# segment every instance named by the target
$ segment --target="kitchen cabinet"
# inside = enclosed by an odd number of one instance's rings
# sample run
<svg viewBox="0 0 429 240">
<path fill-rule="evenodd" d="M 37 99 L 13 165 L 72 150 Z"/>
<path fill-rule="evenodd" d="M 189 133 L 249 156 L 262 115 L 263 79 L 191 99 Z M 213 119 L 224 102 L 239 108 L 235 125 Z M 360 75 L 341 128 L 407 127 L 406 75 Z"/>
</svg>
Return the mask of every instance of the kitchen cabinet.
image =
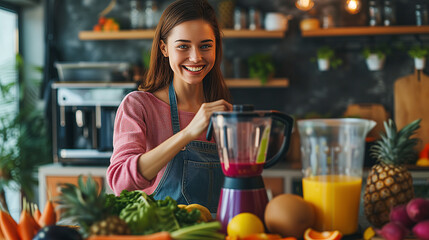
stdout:
<svg viewBox="0 0 429 240">
<path fill-rule="evenodd" d="M 71 184 L 78 185 L 78 176 L 46 176 L 45 180 L 46 182 L 46 194 L 45 192 L 46 199 L 52 199 L 54 207 L 56 210 L 57 222 L 60 218 L 61 211 L 57 208 L 57 204 L 55 200 L 56 199 L 61 195 L 61 185 L 66 183 Z M 104 177 L 100 176 L 92 176 L 95 181 L 99 186 L 103 186 Z M 87 177 L 82 178 L 86 181 Z"/>
<path fill-rule="evenodd" d="M 363 36 L 368 35 L 366 36 L 381 35 L 394 35 L 417 34 L 429 34 L 429 26 L 376 26 L 372 27 L 368 26 L 361 26 L 357 27 L 349 27 L 327 28 L 323 28 L 312 30 L 302 31 L 302 37 L 327 37 L 350 36 Z"/>
<path fill-rule="evenodd" d="M 156 30 L 121 30 L 119 31 L 106 32 L 102 31 L 101 32 L 91 31 L 83 31 L 79 32 L 79 40 L 119 40 L 152 39 Z M 284 30 L 273 31 L 261 30 L 243 30 L 223 29 L 223 38 L 283 38 L 285 34 Z"/>
</svg>

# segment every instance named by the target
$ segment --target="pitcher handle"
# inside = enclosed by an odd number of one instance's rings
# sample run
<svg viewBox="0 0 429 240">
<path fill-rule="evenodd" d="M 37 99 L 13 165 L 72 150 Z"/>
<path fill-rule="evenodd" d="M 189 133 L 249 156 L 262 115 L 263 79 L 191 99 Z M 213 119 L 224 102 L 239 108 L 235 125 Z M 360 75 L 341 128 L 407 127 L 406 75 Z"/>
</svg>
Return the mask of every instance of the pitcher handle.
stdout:
<svg viewBox="0 0 429 240">
<path fill-rule="evenodd" d="M 286 138 L 283 142 L 283 143 L 278 153 L 277 153 L 270 159 L 265 162 L 264 167 L 264 168 L 268 168 L 272 166 L 278 162 L 283 154 L 287 152 L 289 148 L 291 136 L 292 131 L 294 122 L 293 118 L 288 115 L 285 114 L 278 111 L 272 111 L 272 119 L 275 120 L 282 122 L 285 126 L 284 131 L 284 137 Z"/>
</svg>

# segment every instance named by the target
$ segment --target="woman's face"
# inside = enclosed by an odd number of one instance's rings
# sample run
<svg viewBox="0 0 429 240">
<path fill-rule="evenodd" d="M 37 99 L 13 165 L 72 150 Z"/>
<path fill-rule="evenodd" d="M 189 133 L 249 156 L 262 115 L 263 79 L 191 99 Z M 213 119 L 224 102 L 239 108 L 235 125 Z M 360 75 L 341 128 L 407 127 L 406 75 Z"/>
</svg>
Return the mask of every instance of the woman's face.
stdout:
<svg viewBox="0 0 429 240">
<path fill-rule="evenodd" d="M 161 39 L 160 48 L 165 57 L 169 57 L 169 63 L 174 73 L 174 80 L 181 80 L 189 84 L 194 84 L 201 83 L 203 79 L 210 71 L 214 65 L 216 56 L 216 49 L 215 36 L 210 24 L 209 24 L 203 20 L 193 20 L 191 21 L 183 22 L 172 29 L 165 43 Z"/>
</svg>

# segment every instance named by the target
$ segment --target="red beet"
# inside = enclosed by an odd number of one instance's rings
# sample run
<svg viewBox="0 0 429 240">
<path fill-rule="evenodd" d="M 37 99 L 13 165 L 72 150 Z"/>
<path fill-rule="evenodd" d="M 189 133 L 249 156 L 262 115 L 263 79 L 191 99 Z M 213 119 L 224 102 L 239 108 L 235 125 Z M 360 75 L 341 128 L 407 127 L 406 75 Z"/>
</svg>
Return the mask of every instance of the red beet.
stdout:
<svg viewBox="0 0 429 240">
<path fill-rule="evenodd" d="M 415 222 L 410 219 L 407 213 L 406 209 L 406 205 L 405 204 L 403 205 L 394 206 L 390 212 L 390 221 L 393 222 L 398 222 L 409 229 L 411 229 L 415 224 Z"/>
<path fill-rule="evenodd" d="M 421 240 L 429 240 L 429 220 L 425 220 L 425 221 L 420 222 L 416 224 L 413 228 L 413 232 L 416 237 Z"/>
<path fill-rule="evenodd" d="M 377 234 L 381 235 L 381 236 L 387 240 L 400 240 L 404 239 L 406 235 L 408 235 L 409 230 L 400 223 L 396 222 L 389 222 L 383 226 L 381 230 L 376 229 Z"/>
<path fill-rule="evenodd" d="M 406 209 L 409 218 L 415 222 L 419 222 L 423 220 L 429 219 L 429 200 L 428 200 L 421 198 L 414 198 L 407 204 Z"/>
</svg>

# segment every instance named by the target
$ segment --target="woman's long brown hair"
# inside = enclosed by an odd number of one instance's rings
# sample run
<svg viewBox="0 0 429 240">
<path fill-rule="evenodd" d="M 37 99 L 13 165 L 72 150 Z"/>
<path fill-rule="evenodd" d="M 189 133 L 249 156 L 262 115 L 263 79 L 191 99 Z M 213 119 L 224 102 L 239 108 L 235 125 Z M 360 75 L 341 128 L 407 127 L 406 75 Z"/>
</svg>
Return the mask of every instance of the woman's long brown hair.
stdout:
<svg viewBox="0 0 429 240">
<path fill-rule="evenodd" d="M 216 43 L 216 59 L 213 67 L 203 80 L 203 88 L 206 102 L 211 102 L 216 100 L 223 99 L 230 101 L 231 97 L 228 89 L 225 83 L 220 67 L 222 56 L 222 45 L 219 26 L 217 21 L 215 12 L 211 5 L 205 0 L 177 0 L 168 6 L 163 13 L 155 31 L 155 34 L 152 45 L 149 69 L 146 73 L 145 78 L 138 89 L 149 92 L 154 92 L 167 86 L 173 78 L 174 74 L 169 64 L 169 60 L 162 53 L 160 49 L 160 40 L 166 42 L 170 31 L 176 26 L 187 21 L 202 19 L 211 25 L 214 32 Z"/>
</svg>

